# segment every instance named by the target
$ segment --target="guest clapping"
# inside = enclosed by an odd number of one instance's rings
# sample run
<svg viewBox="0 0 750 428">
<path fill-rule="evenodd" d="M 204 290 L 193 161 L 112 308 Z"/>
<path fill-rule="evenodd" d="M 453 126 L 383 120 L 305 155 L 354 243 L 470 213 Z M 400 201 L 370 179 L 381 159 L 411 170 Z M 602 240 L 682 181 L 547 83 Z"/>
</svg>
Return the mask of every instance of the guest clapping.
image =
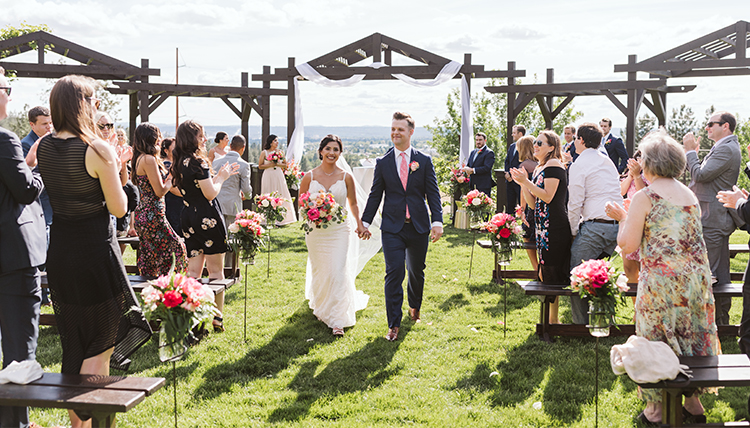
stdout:
<svg viewBox="0 0 750 428">
<path fill-rule="evenodd" d="M 606 213 L 619 223 L 618 243 L 625 253 L 631 253 L 641 247 L 641 270 L 635 308 L 636 334 L 653 341 L 663 341 L 670 345 L 677 355 L 717 355 L 720 351 L 716 325 L 714 300 L 711 288 L 711 273 L 701 226 L 701 212 L 696 195 L 677 180 L 685 169 L 686 158 L 681 146 L 662 130 L 649 134 L 640 144 L 644 174 L 651 184 L 635 194 L 627 212 L 617 203 L 606 203 Z M 661 420 L 661 391 L 644 388 L 641 395 L 648 404 L 640 418 L 656 424 Z M 685 398 L 684 409 L 692 415 L 703 415 L 703 408 L 697 395 Z M 706 417 L 692 418 L 698 422 Z"/>
</svg>

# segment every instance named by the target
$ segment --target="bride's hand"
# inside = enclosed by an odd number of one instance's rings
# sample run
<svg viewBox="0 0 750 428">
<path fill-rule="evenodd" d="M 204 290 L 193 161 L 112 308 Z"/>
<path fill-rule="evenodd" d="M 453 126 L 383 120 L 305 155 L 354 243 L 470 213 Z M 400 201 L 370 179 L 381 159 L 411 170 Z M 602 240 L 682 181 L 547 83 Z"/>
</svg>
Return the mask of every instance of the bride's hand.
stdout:
<svg viewBox="0 0 750 428">
<path fill-rule="evenodd" d="M 371 234 L 367 228 L 360 224 L 357 228 L 356 232 L 359 238 L 364 240 L 368 240 L 370 238 Z"/>
</svg>

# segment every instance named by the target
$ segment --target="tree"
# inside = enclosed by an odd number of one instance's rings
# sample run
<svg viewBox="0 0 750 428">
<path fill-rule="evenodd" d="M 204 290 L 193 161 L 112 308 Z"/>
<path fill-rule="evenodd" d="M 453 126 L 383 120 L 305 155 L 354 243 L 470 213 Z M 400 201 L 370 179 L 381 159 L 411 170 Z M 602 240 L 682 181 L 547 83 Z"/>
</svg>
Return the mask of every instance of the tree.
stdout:
<svg viewBox="0 0 750 428">
<path fill-rule="evenodd" d="M 683 104 L 678 108 L 672 109 L 671 115 L 667 124 L 667 131 L 672 137 L 678 141 L 681 141 L 684 135 L 690 132 L 695 132 L 697 125 L 696 119 L 692 109 Z"/>
<path fill-rule="evenodd" d="M 26 24 L 26 21 L 22 21 L 20 25 L 17 27 L 10 25 L 0 28 L 0 40 L 5 40 L 17 37 L 34 32 L 41 31 L 52 32 L 51 28 L 45 24 L 35 25 Z M 15 71 L 11 70 L 6 70 L 6 76 L 11 79 L 15 77 Z M 4 58 L 10 55 L 11 52 L 7 51 L 0 51 L 0 59 Z M 31 42 L 27 44 L 33 49 L 37 48 L 36 42 Z M 49 50 L 49 46 L 45 46 L 45 50 Z"/>
<path fill-rule="evenodd" d="M 737 125 L 734 133 L 738 138 L 739 146 L 740 144 L 742 159 L 741 168 L 743 171 L 749 160 L 747 148 L 750 143 L 750 119 L 742 122 L 738 114 L 737 116 Z M 750 179 L 741 171 L 739 175 L 738 183 L 737 186 L 750 191 Z"/>
<path fill-rule="evenodd" d="M 640 142 L 648 133 L 657 128 L 657 122 L 655 117 L 648 114 L 646 114 L 637 118 L 636 129 L 636 137 L 635 141 L 636 147 Z"/>
<path fill-rule="evenodd" d="M 8 117 L 2 121 L 0 121 L 0 126 L 1 126 L 15 133 L 20 138 L 24 138 L 31 130 L 31 129 L 26 112 L 29 110 L 29 106 L 25 105 L 22 112 L 13 111 L 8 113 Z"/>
</svg>

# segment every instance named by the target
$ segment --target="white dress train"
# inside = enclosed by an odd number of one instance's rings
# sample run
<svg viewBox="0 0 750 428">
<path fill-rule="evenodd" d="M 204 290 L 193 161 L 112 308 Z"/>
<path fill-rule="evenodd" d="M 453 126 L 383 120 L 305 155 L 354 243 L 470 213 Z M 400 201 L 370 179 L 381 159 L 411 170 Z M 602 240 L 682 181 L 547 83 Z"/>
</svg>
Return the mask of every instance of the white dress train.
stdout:
<svg viewBox="0 0 750 428">
<path fill-rule="evenodd" d="M 341 328 L 353 326 L 356 322 L 356 312 L 367 307 L 369 296 L 355 288 L 358 260 L 353 249 L 357 249 L 359 240 L 356 234 L 356 221 L 349 214 L 342 224 L 333 224 L 325 229 L 315 229 L 306 235 L 306 242 L 308 250 L 305 296 L 315 316 L 331 328 Z M 338 204 L 347 209 L 347 187 L 343 178 L 332 185 L 330 189 L 326 189 L 311 176 L 309 191 L 311 194 L 322 191 L 331 193 Z"/>
</svg>

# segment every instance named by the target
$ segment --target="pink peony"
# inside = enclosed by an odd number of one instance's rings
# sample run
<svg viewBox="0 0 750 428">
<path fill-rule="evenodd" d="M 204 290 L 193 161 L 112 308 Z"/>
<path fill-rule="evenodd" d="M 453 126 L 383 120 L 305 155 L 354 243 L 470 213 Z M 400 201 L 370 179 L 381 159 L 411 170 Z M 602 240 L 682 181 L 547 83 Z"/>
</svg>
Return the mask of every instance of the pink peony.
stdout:
<svg viewBox="0 0 750 428">
<path fill-rule="evenodd" d="M 511 234 L 511 231 L 507 228 L 502 228 L 501 230 L 500 228 L 499 235 L 503 238 L 509 238 Z"/>
<path fill-rule="evenodd" d="M 164 293 L 164 305 L 168 308 L 172 308 L 180 304 L 183 300 L 182 296 L 177 290 L 171 290 Z"/>
<path fill-rule="evenodd" d="M 315 221 L 319 219 L 320 215 L 320 214 L 317 208 L 310 208 L 307 213 L 308 217 L 311 221 Z"/>
</svg>

